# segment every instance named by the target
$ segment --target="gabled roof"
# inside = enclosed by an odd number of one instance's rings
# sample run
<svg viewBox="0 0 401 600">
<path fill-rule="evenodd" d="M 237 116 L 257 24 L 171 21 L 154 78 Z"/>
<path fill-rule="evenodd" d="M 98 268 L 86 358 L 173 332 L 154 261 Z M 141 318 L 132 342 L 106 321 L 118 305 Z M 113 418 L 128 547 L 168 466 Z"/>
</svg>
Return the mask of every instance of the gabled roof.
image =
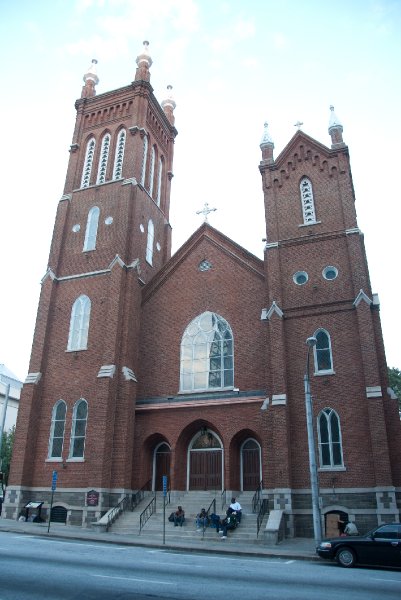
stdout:
<svg viewBox="0 0 401 600">
<path fill-rule="evenodd" d="M 304 151 L 305 155 L 309 151 L 314 151 L 324 155 L 327 158 L 334 155 L 341 151 L 347 150 L 347 146 L 345 146 L 339 150 L 338 148 L 334 149 L 329 148 L 316 140 L 299 129 L 270 166 L 272 170 L 280 168 L 288 159 L 288 157 L 293 155 L 298 152 L 301 145 L 306 147 Z"/>
<path fill-rule="evenodd" d="M 206 222 L 201 225 L 158 272 L 144 287 L 142 291 L 143 300 L 146 300 L 160 286 L 191 253 L 202 241 L 206 239 L 211 243 L 220 248 L 222 252 L 230 256 L 243 267 L 255 273 L 258 278 L 264 279 L 264 262 L 260 259 L 216 229 Z"/>
</svg>

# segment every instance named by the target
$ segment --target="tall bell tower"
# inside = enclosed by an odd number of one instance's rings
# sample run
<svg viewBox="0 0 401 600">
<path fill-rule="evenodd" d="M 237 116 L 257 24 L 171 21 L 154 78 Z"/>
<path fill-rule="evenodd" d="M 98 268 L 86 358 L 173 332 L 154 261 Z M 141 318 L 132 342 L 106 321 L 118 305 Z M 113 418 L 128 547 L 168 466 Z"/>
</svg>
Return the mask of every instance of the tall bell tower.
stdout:
<svg viewBox="0 0 401 600">
<path fill-rule="evenodd" d="M 6 506 L 7 516 L 12 517 L 30 500 L 49 501 L 52 472 L 58 471 L 57 502 L 75 507 L 70 511 L 72 521 L 84 524 L 97 518 L 126 491 L 130 491 L 132 478 L 135 410 L 142 288 L 171 256 L 171 229 L 169 217 L 174 141 L 177 132 L 174 126 L 174 102 L 169 85 L 165 99 L 159 104 L 154 95 L 150 80 L 151 59 L 146 41 L 143 48 L 136 60 L 137 66 L 134 81 L 123 88 L 97 95 L 97 61 L 93 60 L 85 75 L 81 96 L 75 103 L 77 114 L 64 190 L 58 205 L 47 271 L 43 279 L 29 370 L 22 394 Z M 98 493 L 97 502 L 89 506 L 86 493 L 94 490 Z"/>
</svg>

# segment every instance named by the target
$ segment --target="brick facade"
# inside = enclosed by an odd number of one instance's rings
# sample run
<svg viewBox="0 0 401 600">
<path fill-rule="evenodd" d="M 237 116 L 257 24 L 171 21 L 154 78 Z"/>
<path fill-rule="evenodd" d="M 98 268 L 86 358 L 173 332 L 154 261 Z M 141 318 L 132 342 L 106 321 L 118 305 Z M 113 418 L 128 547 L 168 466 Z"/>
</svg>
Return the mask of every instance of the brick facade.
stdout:
<svg viewBox="0 0 401 600">
<path fill-rule="evenodd" d="M 171 232 L 169 210 L 175 130 L 172 98 L 159 105 L 152 92 L 146 55 L 140 55 L 135 81 L 122 89 L 96 96 L 93 76 L 88 76 L 80 99 L 76 101 L 77 116 L 64 192 L 59 202 L 47 272 L 43 280 L 28 378 L 22 392 L 10 478 L 4 513 L 13 519 L 28 500 L 44 500 L 43 515 L 49 510 L 52 470 L 59 471 L 54 503 L 67 509 L 67 523 L 89 525 L 127 494 L 135 492 L 149 481 L 153 489 L 159 485 L 157 449 L 169 447 L 169 481 L 172 491 L 193 489 L 194 443 L 202 430 L 214 442 L 219 490 L 250 490 L 250 468 L 257 483 L 261 480 L 271 508 L 285 509 L 287 535 L 313 535 L 303 379 L 307 354 L 306 339 L 322 328 L 330 334 L 332 365 L 331 372 L 310 371 L 315 425 L 322 410 L 331 408 L 339 417 L 343 462 L 334 466 L 318 464 L 322 514 L 338 510 L 351 514 L 362 525 L 399 519 L 401 490 L 400 427 L 396 402 L 389 395 L 378 303 L 371 290 L 362 234 L 357 224 L 348 149 L 342 141 L 342 128 L 333 129 L 331 149 L 299 131 L 274 161 L 272 141 L 262 144 L 261 172 L 266 213 L 266 248 L 263 262 L 205 222 L 171 258 Z M 222 316 L 231 327 L 234 349 L 234 385 L 180 393 L 180 343 L 190 321 L 206 312 Z M 87 348 L 67 351 L 73 304 L 80 295 L 89 297 L 91 306 Z M 88 412 L 84 452 L 78 457 L 69 455 L 74 404 L 80 399 L 87 400 Z M 66 403 L 64 441 L 60 456 L 48 458 L 53 406 L 61 399 Z M 305 223 L 300 196 L 300 181 L 306 177 L 312 183 L 316 218 Z M 87 215 L 94 205 L 100 209 L 95 250 L 83 251 Z M 108 132 L 111 141 L 105 183 L 96 183 L 102 138 Z M 123 128 L 126 132 L 122 178 L 113 179 L 113 166 L 118 134 Z M 94 137 L 96 143 L 89 185 L 81 187 L 87 144 Z M 145 259 L 150 219 L 154 226 L 152 265 Z M 99 506 L 86 506 L 86 494 L 90 489 L 99 492 Z M 307 272 L 308 282 L 298 286 L 293 277 L 296 272 Z M 327 280 L 322 274 L 331 265 L 339 275 Z M 146 170 L 143 155 L 145 135 L 148 140 Z"/>
</svg>

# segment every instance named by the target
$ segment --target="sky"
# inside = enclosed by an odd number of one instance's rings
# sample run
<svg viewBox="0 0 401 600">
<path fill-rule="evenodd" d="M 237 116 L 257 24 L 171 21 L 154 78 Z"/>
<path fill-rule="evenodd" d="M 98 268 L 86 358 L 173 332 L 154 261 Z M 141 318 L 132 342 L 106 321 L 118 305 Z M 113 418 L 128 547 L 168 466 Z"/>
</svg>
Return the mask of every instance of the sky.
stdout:
<svg viewBox="0 0 401 600">
<path fill-rule="evenodd" d="M 328 127 L 331 103 L 344 128 L 343 137 L 350 151 L 359 227 L 364 234 L 373 292 L 378 293 L 388 366 L 401 368 L 399 304 L 401 286 L 395 273 L 400 257 L 401 200 L 399 187 L 401 123 L 401 0 L 246 0 L 15 0 L 0 0 L 0 78 L 1 84 L 0 103 L 3 139 L 0 150 L 1 180 L 1 285 L 0 359 L 21 381 L 27 376 L 42 276 L 46 270 L 57 205 L 62 195 L 75 118 L 74 101 L 80 97 L 83 75 L 95 57 L 98 61 L 98 94 L 122 87 L 134 80 L 137 57 L 147 39 L 152 60 L 151 83 L 158 101 L 165 99 L 167 85 L 173 85 L 177 134 L 175 149 L 170 218 L 173 229 L 173 252 L 202 224 L 203 216 L 195 214 L 206 202 L 217 210 L 209 216 L 209 223 L 262 259 L 265 233 L 262 184 L 258 166 L 261 159 L 260 143 L 265 120 L 275 144 L 276 158 L 297 130 L 294 124 L 300 120 L 303 131 L 327 146 L 331 145 Z"/>
</svg>

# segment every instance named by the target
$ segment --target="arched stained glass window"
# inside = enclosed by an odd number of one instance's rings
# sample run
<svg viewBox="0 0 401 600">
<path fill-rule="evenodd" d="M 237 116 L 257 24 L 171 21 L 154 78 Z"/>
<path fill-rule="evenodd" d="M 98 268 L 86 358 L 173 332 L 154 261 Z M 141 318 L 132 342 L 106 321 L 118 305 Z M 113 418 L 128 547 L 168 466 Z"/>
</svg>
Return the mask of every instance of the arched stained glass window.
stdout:
<svg viewBox="0 0 401 600">
<path fill-rule="evenodd" d="M 162 174 L 163 176 L 163 161 L 160 157 L 159 161 L 158 170 L 157 192 L 157 196 L 156 201 L 158 206 L 160 206 L 161 198 Z"/>
<path fill-rule="evenodd" d="M 100 211 L 98 207 L 92 207 L 89 212 L 87 222 L 85 237 L 83 251 L 90 251 L 96 249 L 96 243 L 98 226 L 99 218 Z"/>
<path fill-rule="evenodd" d="M 155 169 L 155 165 L 156 153 L 154 145 L 151 150 L 150 173 L 149 171 L 149 193 L 151 197 L 153 197 L 154 183 Z"/>
<path fill-rule="evenodd" d="M 154 236 L 154 226 L 153 221 L 149 218 L 148 225 L 147 239 L 146 256 L 146 261 L 151 265 L 153 265 L 153 258 Z"/>
<path fill-rule="evenodd" d="M 309 178 L 304 177 L 301 181 L 300 184 L 301 204 L 304 224 L 311 224 L 316 223 L 316 217 L 314 201 L 313 193 L 312 184 Z"/>
<path fill-rule="evenodd" d="M 113 172 L 113 180 L 122 178 L 122 171 L 124 154 L 126 137 L 126 132 L 123 128 L 118 135 L 115 154 L 115 158 Z"/>
<path fill-rule="evenodd" d="M 58 458 L 62 458 L 62 454 L 64 439 L 66 412 L 66 403 L 62 400 L 60 400 L 53 406 L 51 427 L 48 450 L 48 459 Z"/>
<path fill-rule="evenodd" d="M 70 444 L 69 458 L 84 458 L 85 441 L 87 421 L 88 407 L 86 400 L 81 399 L 76 402 L 74 408 L 72 426 Z"/>
<path fill-rule="evenodd" d="M 82 176 L 81 188 L 89 187 L 90 183 L 91 172 L 93 163 L 95 148 L 96 143 L 95 138 L 91 138 L 88 142 L 87 145 L 84 164 Z"/>
<path fill-rule="evenodd" d="M 181 356 L 180 391 L 186 391 L 190 392 L 199 390 L 232 388 L 234 367 L 233 362 L 233 335 L 229 324 L 220 315 L 207 311 L 194 319 L 185 330 L 181 343 Z"/>
<path fill-rule="evenodd" d="M 88 296 L 82 295 L 74 302 L 71 313 L 69 336 L 67 350 L 70 351 L 83 350 L 87 348 L 88 333 L 89 327 L 91 306 L 91 302 Z"/>
<path fill-rule="evenodd" d="M 107 171 L 107 167 L 109 155 L 111 137 L 108 133 L 103 136 L 102 142 L 99 163 L 97 179 L 97 183 L 100 184 L 105 183 L 106 179 Z"/>
<path fill-rule="evenodd" d="M 330 337 L 327 331 L 323 329 L 315 331 L 314 337 L 316 338 L 317 342 L 314 348 L 314 355 L 315 373 L 333 373 L 333 362 L 332 357 L 331 342 Z"/>
<path fill-rule="evenodd" d="M 343 466 L 343 458 L 341 434 L 340 423 L 337 413 L 332 408 L 326 408 L 318 415 L 318 427 L 319 447 L 320 463 L 321 467 L 334 467 Z"/>
<path fill-rule="evenodd" d="M 148 137 L 145 135 L 143 139 L 143 157 L 142 164 L 141 181 L 141 185 L 145 187 L 146 171 L 147 162 L 148 144 Z"/>
</svg>

